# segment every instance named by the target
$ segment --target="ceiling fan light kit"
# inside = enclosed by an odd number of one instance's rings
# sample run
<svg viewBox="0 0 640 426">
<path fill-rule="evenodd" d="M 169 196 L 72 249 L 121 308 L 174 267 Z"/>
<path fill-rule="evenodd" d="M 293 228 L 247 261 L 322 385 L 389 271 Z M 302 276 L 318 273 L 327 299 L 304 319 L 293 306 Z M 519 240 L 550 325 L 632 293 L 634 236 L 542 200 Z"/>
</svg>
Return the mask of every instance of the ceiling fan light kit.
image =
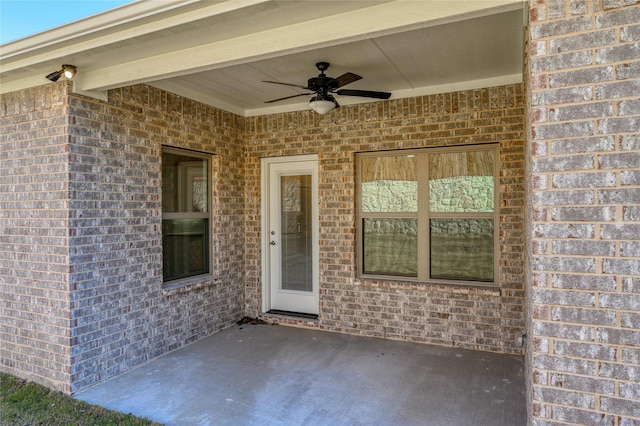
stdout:
<svg viewBox="0 0 640 426">
<path fill-rule="evenodd" d="M 262 82 L 290 86 L 311 91 L 311 93 L 303 93 L 267 101 L 264 103 L 270 103 L 301 96 L 315 95 L 310 100 L 309 105 L 311 109 L 320 114 L 326 114 L 340 106 L 331 93 L 341 96 L 352 96 L 365 97 L 379 99 L 388 99 L 392 93 L 377 91 L 338 89 L 346 85 L 361 79 L 362 77 L 353 73 L 348 72 L 336 78 L 326 76 L 325 72 L 330 65 L 328 62 L 317 62 L 316 66 L 320 72 L 319 76 L 308 79 L 307 86 L 300 85 L 275 81 L 264 81 Z"/>
<path fill-rule="evenodd" d="M 310 108 L 319 114 L 323 115 L 328 113 L 334 109 L 335 109 L 337 104 L 333 96 L 327 95 L 325 99 L 319 95 L 311 98 L 309 104 Z"/>
</svg>

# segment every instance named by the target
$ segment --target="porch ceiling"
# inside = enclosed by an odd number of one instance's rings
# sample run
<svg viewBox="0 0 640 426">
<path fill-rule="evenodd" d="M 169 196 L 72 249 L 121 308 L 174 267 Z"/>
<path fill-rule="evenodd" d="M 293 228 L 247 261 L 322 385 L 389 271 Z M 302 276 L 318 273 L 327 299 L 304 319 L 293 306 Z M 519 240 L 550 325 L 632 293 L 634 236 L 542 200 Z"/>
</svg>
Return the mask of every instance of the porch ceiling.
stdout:
<svg viewBox="0 0 640 426">
<path fill-rule="evenodd" d="M 138 83 L 144 83 L 245 116 L 308 109 L 307 96 L 271 104 L 264 101 L 304 92 L 296 88 L 260 82 L 270 80 L 306 85 L 306 80 L 318 74 L 314 64 L 320 60 L 332 63 L 327 75 L 336 77 L 348 71 L 361 75 L 363 79 L 349 85 L 349 89 L 389 91 L 396 98 L 514 83 L 522 80 L 526 0 L 421 0 L 417 1 L 243 0 L 180 0 L 168 2 L 141 0 L 110 11 L 1 46 L 0 57 L 0 92 L 4 93 L 48 83 L 44 76 L 68 63 L 79 67 L 73 90 L 104 99 L 106 90 Z M 342 105 L 371 101 L 365 98 L 341 97 L 337 101 Z"/>
</svg>

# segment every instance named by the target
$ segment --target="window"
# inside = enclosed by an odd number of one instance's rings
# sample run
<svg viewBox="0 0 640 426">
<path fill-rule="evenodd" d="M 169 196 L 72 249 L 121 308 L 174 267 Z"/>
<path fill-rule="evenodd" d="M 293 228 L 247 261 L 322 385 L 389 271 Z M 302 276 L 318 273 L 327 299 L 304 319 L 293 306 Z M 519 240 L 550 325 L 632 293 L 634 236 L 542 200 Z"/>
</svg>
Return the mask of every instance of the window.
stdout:
<svg viewBox="0 0 640 426">
<path fill-rule="evenodd" d="M 496 216 L 496 180 L 498 151 L 496 145 L 483 146 L 442 148 L 357 154 L 358 206 L 358 243 L 359 275 L 375 277 L 401 277 L 409 280 L 450 282 L 474 284 L 496 284 L 496 257 L 497 238 L 495 230 Z"/>
<path fill-rule="evenodd" d="M 165 282 L 208 273 L 210 269 L 210 173 L 211 156 L 164 147 L 162 151 L 162 226 L 163 248 L 163 278 Z"/>
</svg>

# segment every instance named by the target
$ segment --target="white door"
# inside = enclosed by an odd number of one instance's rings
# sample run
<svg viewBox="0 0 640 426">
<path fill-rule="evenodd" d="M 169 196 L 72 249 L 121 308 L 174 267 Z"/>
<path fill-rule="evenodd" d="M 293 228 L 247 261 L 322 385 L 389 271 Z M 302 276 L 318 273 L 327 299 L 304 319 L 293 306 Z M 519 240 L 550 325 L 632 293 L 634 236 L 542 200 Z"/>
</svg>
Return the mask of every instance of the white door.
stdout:
<svg viewBox="0 0 640 426">
<path fill-rule="evenodd" d="M 318 295 L 318 200 L 317 156 L 299 156 L 273 159 L 262 159 L 263 197 L 263 306 L 265 311 L 281 311 L 317 315 L 319 310 Z"/>
</svg>

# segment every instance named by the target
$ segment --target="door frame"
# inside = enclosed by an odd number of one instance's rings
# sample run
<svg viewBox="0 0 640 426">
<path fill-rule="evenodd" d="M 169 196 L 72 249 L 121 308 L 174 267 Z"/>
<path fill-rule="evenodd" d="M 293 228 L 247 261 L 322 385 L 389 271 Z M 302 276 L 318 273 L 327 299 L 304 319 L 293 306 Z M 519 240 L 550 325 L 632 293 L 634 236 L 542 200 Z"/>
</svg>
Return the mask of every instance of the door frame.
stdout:
<svg viewBox="0 0 640 426">
<path fill-rule="evenodd" d="M 272 301 L 271 298 L 271 289 L 272 287 L 270 269 L 270 237 L 269 233 L 271 220 L 270 213 L 271 194 L 270 187 L 270 165 L 275 164 L 305 162 L 316 162 L 315 175 L 312 174 L 312 216 L 312 228 L 313 238 L 312 243 L 314 255 L 312 260 L 314 275 L 313 279 L 314 287 L 314 293 L 318 301 L 318 312 L 319 310 L 319 210 L 318 154 L 305 155 L 261 158 L 261 272 L 261 280 L 262 302 L 261 312 L 265 313 L 271 310 Z"/>
</svg>

